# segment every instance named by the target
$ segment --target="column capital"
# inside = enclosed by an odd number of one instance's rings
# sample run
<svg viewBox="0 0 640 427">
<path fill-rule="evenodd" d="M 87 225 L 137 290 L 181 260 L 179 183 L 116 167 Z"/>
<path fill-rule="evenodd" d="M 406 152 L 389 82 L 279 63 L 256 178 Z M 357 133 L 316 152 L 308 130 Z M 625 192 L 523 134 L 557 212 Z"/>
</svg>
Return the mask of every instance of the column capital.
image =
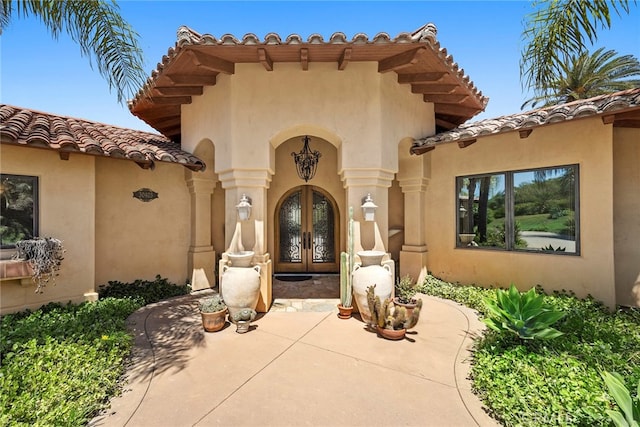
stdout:
<svg viewBox="0 0 640 427">
<path fill-rule="evenodd" d="M 420 177 L 422 178 L 415 178 L 401 179 L 398 181 L 403 193 L 414 192 L 425 192 L 429 183 L 429 178 Z"/>
<path fill-rule="evenodd" d="M 228 169 L 217 173 L 223 189 L 231 189 L 241 187 L 248 188 L 246 187 L 261 188 L 268 188 L 272 179 L 273 173 L 272 169 Z"/>
<path fill-rule="evenodd" d="M 215 186 L 215 182 L 209 178 L 197 178 L 193 177 L 195 178 L 190 178 L 186 180 L 187 186 L 191 194 L 213 194 Z"/>
<path fill-rule="evenodd" d="M 384 169 L 368 168 L 347 168 L 340 171 L 341 178 L 344 184 L 344 188 L 353 187 L 377 187 L 390 188 L 395 175 L 394 171 Z"/>
</svg>

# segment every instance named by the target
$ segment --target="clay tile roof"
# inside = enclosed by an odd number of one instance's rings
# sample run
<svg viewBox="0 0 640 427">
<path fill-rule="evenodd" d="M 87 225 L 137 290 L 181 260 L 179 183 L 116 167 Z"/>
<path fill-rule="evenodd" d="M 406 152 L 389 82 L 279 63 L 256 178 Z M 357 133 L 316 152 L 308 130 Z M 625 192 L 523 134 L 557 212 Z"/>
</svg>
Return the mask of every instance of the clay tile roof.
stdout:
<svg viewBox="0 0 640 427">
<path fill-rule="evenodd" d="M 613 93 L 525 112 L 463 124 L 451 130 L 417 140 L 413 144 L 411 151 L 416 154 L 422 154 L 440 144 L 450 142 L 462 142 L 490 135 L 514 131 L 525 131 L 536 127 L 583 118 L 598 116 L 602 116 L 603 122 L 610 123 L 617 127 L 640 127 L 640 87 Z"/>
<path fill-rule="evenodd" d="M 236 63 L 261 63 L 265 68 L 265 72 L 272 71 L 278 62 L 299 63 L 304 72 L 312 62 L 334 62 L 337 70 L 343 70 L 352 62 L 364 61 L 378 62 L 378 72 L 396 72 L 399 84 L 410 84 L 412 93 L 421 94 L 425 102 L 434 103 L 436 123 L 439 129 L 452 129 L 484 110 L 488 101 L 459 66 L 436 39 L 437 28 L 432 24 L 427 24 L 412 32 L 404 32 L 392 37 L 385 33 L 380 33 L 371 38 L 365 34 L 359 32 L 350 41 L 344 33 L 336 32 L 325 41 L 321 35 L 313 34 L 305 41 L 298 33 L 283 37 L 275 33 L 268 33 L 262 41 L 254 34 L 249 33 L 240 38 L 227 34 L 217 38 L 209 34 L 201 34 L 185 26 L 178 28 L 176 45 L 168 49 L 145 85 L 129 103 L 131 112 L 169 138 L 179 140 L 181 134 L 180 105 L 192 103 L 192 97 L 201 95 L 204 86 L 216 85 L 216 76 L 220 73 L 234 75 Z"/>
<path fill-rule="evenodd" d="M 153 168 L 155 161 L 178 163 L 194 171 L 204 170 L 205 166 L 204 162 L 192 154 L 182 151 L 177 144 L 161 135 L 141 131 L 122 128 L 76 118 L 58 116 L 14 106 L 0 104 L 0 140 L 4 143 L 58 150 L 62 159 L 68 158 L 69 153 L 79 153 L 132 160 L 144 168 Z"/>
</svg>

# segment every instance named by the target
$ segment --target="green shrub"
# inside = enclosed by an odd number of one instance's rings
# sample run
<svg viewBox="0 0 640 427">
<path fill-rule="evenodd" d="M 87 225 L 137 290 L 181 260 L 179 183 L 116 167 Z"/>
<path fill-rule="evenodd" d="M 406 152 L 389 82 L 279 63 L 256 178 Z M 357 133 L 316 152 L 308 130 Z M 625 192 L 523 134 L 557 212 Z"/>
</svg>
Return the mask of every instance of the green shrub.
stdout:
<svg viewBox="0 0 640 427">
<path fill-rule="evenodd" d="M 144 280 L 138 279 L 131 283 L 125 283 L 118 281 L 110 281 L 105 285 L 100 285 L 98 292 L 100 298 L 112 297 L 117 298 L 129 297 L 142 298 L 145 305 L 157 302 L 172 297 L 189 294 L 191 290 L 190 284 L 180 285 L 182 286 L 171 283 L 167 279 L 157 275 L 154 281 Z"/>
<path fill-rule="evenodd" d="M 487 406 L 493 416 L 506 426 L 608 426 L 611 422 L 606 412 L 614 407 L 600 373 L 605 371 L 622 373 L 626 387 L 630 390 L 640 382 L 640 309 L 611 311 L 593 298 L 580 299 L 564 291 L 542 296 L 545 303 L 567 314 L 554 326 L 565 334 L 558 340 L 521 340 L 514 334 L 505 334 L 489 329 L 475 343 L 471 373 L 474 390 Z M 429 276 L 421 287 L 421 292 L 458 301 L 485 314 L 484 297 L 494 292 L 473 286 L 457 286 Z"/>
<path fill-rule="evenodd" d="M 139 300 L 109 298 L 98 302 L 64 306 L 57 304 L 50 304 L 37 311 L 4 316 L 1 320 L 0 357 L 0 425 L 83 425 L 104 406 L 110 396 L 117 392 L 119 379 L 123 373 L 124 361 L 130 350 L 131 338 L 125 328 L 125 319 L 142 305 Z"/>
<path fill-rule="evenodd" d="M 494 298 L 484 298 L 488 317 L 482 321 L 492 329 L 499 332 L 505 331 L 515 333 L 521 339 L 551 339 L 559 337 L 563 333 L 551 327 L 566 314 L 544 303 L 544 296 L 536 294 L 535 288 L 531 288 L 527 293 L 520 293 L 512 283 L 508 291 L 496 290 Z"/>
</svg>

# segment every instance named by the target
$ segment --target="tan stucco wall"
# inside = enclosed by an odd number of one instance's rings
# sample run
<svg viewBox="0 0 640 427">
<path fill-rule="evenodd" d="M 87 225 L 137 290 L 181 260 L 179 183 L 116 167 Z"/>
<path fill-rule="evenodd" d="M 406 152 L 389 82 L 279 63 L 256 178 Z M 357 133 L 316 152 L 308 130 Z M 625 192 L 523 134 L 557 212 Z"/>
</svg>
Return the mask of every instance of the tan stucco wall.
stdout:
<svg viewBox="0 0 640 427">
<path fill-rule="evenodd" d="M 73 155 L 66 161 L 60 160 L 58 153 L 50 150 L 26 148 L 2 144 L 0 148 L 0 165 L 3 173 L 39 176 L 39 212 L 40 236 L 53 237 L 62 240 L 66 251 L 55 286 L 50 284 L 46 287 L 43 294 L 34 294 L 35 286 L 21 286 L 14 281 L 8 282 L 0 282 L 1 313 L 37 308 L 51 301 L 64 302 L 79 302 L 84 300 L 84 294 L 94 292 L 94 264 L 95 256 L 94 209 L 96 196 L 94 189 L 95 167 L 95 158 L 91 156 Z"/>
<path fill-rule="evenodd" d="M 341 214 L 349 204 L 358 207 L 366 193 L 371 193 L 379 207 L 377 218 L 383 238 L 386 242 L 389 224 L 388 205 L 388 189 L 398 166 L 398 144 L 404 138 L 416 138 L 433 134 L 435 127 L 432 104 L 424 103 L 421 95 L 411 94 L 410 85 L 398 85 L 396 73 L 378 74 L 376 62 L 364 63 L 350 63 L 344 71 L 338 71 L 336 63 L 311 63 L 308 71 L 303 71 L 298 63 L 275 63 L 273 72 L 268 72 L 259 64 L 236 64 L 234 75 L 219 75 L 215 86 L 206 87 L 202 96 L 194 97 L 192 104 L 182 106 L 182 148 L 191 152 L 203 138 L 213 141 L 215 148 L 215 170 L 227 194 L 226 205 L 225 246 L 229 242 L 236 223 L 235 205 L 243 192 L 254 200 L 253 218 L 265 221 L 268 250 L 273 250 L 273 209 L 277 200 L 271 201 L 274 192 L 270 190 L 267 203 L 266 191 L 272 184 L 272 175 L 280 173 L 276 165 L 276 149 L 286 141 L 306 135 L 323 139 L 337 148 L 335 169 L 346 188 L 345 199 L 340 204 Z M 252 242 L 250 224 L 246 224 L 249 237 L 243 235 L 246 245 Z M 373 236 L 363 236 L 367 243 L 372 244 Z M 356 208 L 355 219 L 360 220 L 361 212 Z M 308 184 L 319 185 L 316 179 Z"/>
<path fill-rule="evenodd" d="M 614 242 L 616 292 L 617 304 L 640 306 L 640 287 L 633 285 L 640 277 L 640 129 L 626 128 L 614 128 L 613 158 L 614 166 L 613 182 L 614 206 Z"/>
<path fill-rule="evenodd" d="M 528 138 L 520 140 L 518 132 L 482 138 L 468 148 L 460 149 L 455 143 L 442 145 L 426 155 L 430 156 L 431 176 L 427 191 L 426 211 L 428 220 L 426 238 L 429 249 L 428 268 L 434 275 L 450 280 L 487 286 L 507 286 L 514 282 L 522 291 L 540 283 L 546 290 L 573 289 L 580 298 L 590 294 L 610 306 L 615 305 L 613 223 L 612 125 L 603 125 L 599 118 L 594 118 L 536 128 Z M 567 256 L 510 252 L 466 248 L 456 249 L 455 176 L 560 165 L 574 163 L 580 165 L 580 216 L 581 256 Z"/>
<path fill-rule="evenodd" d="M 177 284 L 184 284 L 191 274 L 187 269 L 187 255 L 190 237 L 190 200 L 185 181 L 185 168 L 177 164 L 156 163 L 155 170 L 143 170 L 133 162 L 98 158 L 96 162 L 96 208 L 95 212 L 96 242 L 96 285 L 105 284 L 111 279 L 127 282 L 137 279 L 153 279 L 158 274 Z M 133 192 L 145 187 L 157 192 L 159 197 L 151 202 L 143 202 L 133 197 Z"/>
</svg>

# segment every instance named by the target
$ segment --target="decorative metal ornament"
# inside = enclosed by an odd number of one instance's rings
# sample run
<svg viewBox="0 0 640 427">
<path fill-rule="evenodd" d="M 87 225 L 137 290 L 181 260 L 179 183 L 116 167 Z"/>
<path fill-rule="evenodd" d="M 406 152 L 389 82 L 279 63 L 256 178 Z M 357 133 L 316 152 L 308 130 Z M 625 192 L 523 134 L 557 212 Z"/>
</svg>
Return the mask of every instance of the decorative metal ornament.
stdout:
<svg viewBox="0 0 640 427">
<path fill-rule="evenodd" d="M 132 193 L 133 197 L 140 200 L 144 202 L 151 202 L 149 201 L 159 198 L 158 193 L 148 188 L 142 188 Z"/>
<path fill-rule="evenodd" d="M 292 152 L 291 154 L 294 158 L 295 163 L 298 176 L 306 182 L 307 182 L 313 178 L 316 172 L 318 161 L 322 154 L 318 151 L 312 151 L 309 146 L 310 139 L 307 135 L 302 140 L 304 144 L 302 149 L 299 153 Z"/>
</svg>

